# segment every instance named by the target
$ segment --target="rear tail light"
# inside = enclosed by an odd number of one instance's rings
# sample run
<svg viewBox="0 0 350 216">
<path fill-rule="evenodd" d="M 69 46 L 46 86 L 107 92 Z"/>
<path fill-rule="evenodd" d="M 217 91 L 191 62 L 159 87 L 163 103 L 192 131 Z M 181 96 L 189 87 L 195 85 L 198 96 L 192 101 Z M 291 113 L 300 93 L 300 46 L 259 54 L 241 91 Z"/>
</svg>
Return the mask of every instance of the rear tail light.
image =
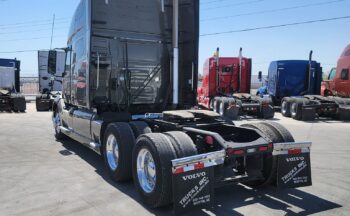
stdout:
<svg viewBox="0 0 350 216">
<path fill-rule="evenodd" d="M 273 143 L 269 143 L 268 146 L 268 148 L 273 148 Z"/>
</svg>

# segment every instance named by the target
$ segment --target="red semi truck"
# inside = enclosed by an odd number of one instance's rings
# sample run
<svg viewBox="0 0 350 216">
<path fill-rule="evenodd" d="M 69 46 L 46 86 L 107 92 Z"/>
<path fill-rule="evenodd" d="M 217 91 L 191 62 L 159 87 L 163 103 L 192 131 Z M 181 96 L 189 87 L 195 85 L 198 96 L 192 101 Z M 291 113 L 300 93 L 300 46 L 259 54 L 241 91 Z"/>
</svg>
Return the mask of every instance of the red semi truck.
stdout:
<svg viewBox="0 0 350 216">
<path fill-rule="evenodd" d="M 210 109 L 224 116 L 236 119 L 240 116 L 245 115 L 255 116 L 259 118 L 264 118 L 266 119 L 274 117 L 274 111 L 271 98 L 263 98 L 250 94 L 251 86 L 251 71 L 252 61 L 250 58 L 242 57 L 242 49 L 240 49 L 239 57 L 219 57 L 219 47 L 214 56 L 206 60 L 204 64 L 202 86 L 198 88 L 197 97 L 198 105 L 207 109 Z"/>
<path fill-rule="evenodd" d="M 350 43 L 344 50 L 341 55 L 337 63 L 337 67 L 332 69 L 329 74 L 328 78 L 329 79 L 322 82 L 321 90 L 321 94 L 324 96 L 336 96 L 344 98 L 350 98 L 350 81 L 349 77 L 350 65 Z M 350 101 L 346 100 L 347 103 L 350 104 Z"/>
</svg>

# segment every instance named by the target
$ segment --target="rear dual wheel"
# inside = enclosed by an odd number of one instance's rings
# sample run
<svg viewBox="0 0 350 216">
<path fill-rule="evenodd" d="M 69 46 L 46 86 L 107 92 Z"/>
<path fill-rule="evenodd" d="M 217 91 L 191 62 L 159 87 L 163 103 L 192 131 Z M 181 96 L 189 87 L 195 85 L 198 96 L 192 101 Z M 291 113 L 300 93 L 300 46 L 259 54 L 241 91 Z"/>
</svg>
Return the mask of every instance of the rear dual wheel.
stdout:
<svg viewBox="0 0 350 216">
<path fill-rule="evenodd" d="M 221 98 L 217 98 L 219 97 L 215 98 L 214 97 L 213 107 L 213 111 L 217 113 L 219 113 L 220 107 L 222 102 Z"/>
<path fill-rule="evenodd" d="M 303 102 L 299 101 L 294 101 L 296 102 L 293 102 L 290 109 L 291 117 L 296 120 L 301 120 L 302 118 L 302 110 Z"/>
<path fill-rule="evenodd" d="M 282 100 L 281 107 L 281 112 L 283 116 L 287 117 L 291 117 L 291 105 L 290 98 L 285 98 Z"/>
<path fill-rule="evenodd" d="M 294 139 L 290 132 L 283 126 L 275 122 L 263 122 L 261 123 L 245 124 L 241 126 L 244 127 L 251 128 L 259 131 L 269 138 L 273 143 L 288 142 L 294 142 Z M 270 153 L 263 155 L 263 167 L 262 174 L 265 179 L 248 182 L 247 185 L 258 187 L 265 187 L 272 184 L 276 183 L 277 171 L 277 158 Z"/>
<path fill-rule="evenodd" d="M 138 139 L 134 151 L 133 150 L 132 168 L 134 183 L 137 189 L 145 203 L 152 207 L 158 207 L 170 204 L 172 199 L 172 165 L 171 160 L 182 157 L 191 156 L 197 154 L 197 151 L 190 137 L 188 137 L 184 132 L 168 132 L 166 133 L 155 133 L 143 134 Z"/>
</svg>

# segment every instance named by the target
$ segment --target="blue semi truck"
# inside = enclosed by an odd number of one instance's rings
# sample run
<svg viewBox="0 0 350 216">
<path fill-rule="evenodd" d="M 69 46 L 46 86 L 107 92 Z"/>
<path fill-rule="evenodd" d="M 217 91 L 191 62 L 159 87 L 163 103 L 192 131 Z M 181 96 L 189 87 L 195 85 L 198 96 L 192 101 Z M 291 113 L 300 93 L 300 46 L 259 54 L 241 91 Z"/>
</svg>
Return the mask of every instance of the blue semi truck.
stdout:
<svg viewBox="0 0 350 216">
<path fill-rule="evenodd" d="M 321 84 L 323 75 L 322 68 L 320 63 L 312 60 L 312 50 L 310 53 L 309 60 L 282 60 L 270 62 L 266 87 L 258 90 L 258 94 L 262 95 L 264 91 L 272 97 L 275 106 L 280 106 L 282 115 L 286 117 L 291 117 L 297 120 L 313 120 L 318 117 L 329 117 L 344 120 L 350 120 L 350 100 L 337 97 L 325 97 L 320 95 Z"/>
<path fill-rule="evenodd" d="M 20 93 L 20 62 L 16 59 L 0 59 L 0 111 L 5 111 L 12 112 L 10 111 L 19 112 L 25 112 L 26 108 L 26 104 L 25 97 Z"/>
</svg>

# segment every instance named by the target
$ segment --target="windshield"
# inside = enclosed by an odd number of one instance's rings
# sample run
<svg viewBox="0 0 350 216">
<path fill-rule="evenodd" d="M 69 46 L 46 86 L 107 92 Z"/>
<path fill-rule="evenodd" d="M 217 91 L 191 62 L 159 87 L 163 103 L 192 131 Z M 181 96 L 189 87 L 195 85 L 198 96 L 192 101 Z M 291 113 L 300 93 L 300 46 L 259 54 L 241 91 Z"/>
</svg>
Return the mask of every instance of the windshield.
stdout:
<svg viewBox="0 0 350 216">
<path fill-rule="evenodd" d="M 333 80 L 335 77 L 336 73 L 336 69 L 334 67 L 330 72 L 328 78 L 328 80 Z"/>
</svg>

